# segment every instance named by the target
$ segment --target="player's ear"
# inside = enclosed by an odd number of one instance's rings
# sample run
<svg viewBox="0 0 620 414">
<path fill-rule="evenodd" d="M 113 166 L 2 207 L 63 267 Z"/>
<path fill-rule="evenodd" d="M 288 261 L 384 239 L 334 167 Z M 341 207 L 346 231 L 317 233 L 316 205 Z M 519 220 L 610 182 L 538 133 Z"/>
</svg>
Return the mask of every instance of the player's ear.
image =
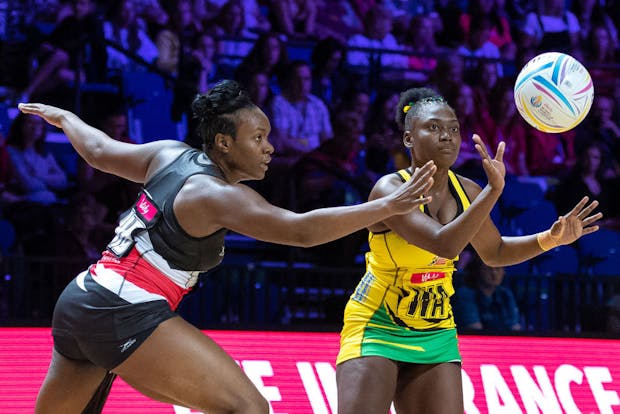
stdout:
<svg viewBox="0 0 620 414">
<path fill-rule="evenodd" d="M 217 133 L 215 137 L 214 138 L 214 147 L 220 151 L 224 153 L 228 153 L 230 149 L 232 138 L 231 136 L 227 134 Z"/>
<path fill-rule="evenodd" d="M 411 132 L 412 131 L 406 130 L 403 135 L 403 142 L 404 146 L 408 148 L 412 148 L 413 146 L 413 138 Z"/>
</svg>

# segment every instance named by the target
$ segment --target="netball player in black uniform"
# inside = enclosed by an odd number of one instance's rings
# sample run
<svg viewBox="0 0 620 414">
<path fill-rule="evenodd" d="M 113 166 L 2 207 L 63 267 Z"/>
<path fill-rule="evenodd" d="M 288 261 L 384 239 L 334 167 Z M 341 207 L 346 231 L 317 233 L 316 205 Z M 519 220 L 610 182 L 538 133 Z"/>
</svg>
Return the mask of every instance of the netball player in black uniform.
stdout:
<svg viewBox="0 0 620 414">
<path fill-rule="evenodd" d="M 432 183 L 435 166 L 430 162 L 415 172 L 413 179 L 386 197 L 356 206 L 329 208 L 298 214 L 274 206 L 240 181 L 264 178 L 274 149 L 268 140 L 270 124 L 266 116 L 233 81 L 223 81 L 207 93 L 197 96 L 191 107 L 199 123 L 202 150 L 197 150 L 184 143 L 166 140 L 137 145 L 116 141 L 82 121 L 73 113 L 48 105 L 29 103 L 18 105 L 21 112 L 37 115 L 63 130 L 78 153 L 93 167 L 145 185 L 134 206 L 122 216 L 113 239 L 101 259 L 69 284 L 57 302 L 52 323 L 54 349 L 51 364 L 37 399 L 36 413 L 100 412 L 114 377 L 118 375 L 140 392 L 154 399 L 206 412 L 229 413 L 268 413 L 268 404 L 234 361 L 213 341 L 174 313 L 180 300 L 196 282 L 198 274 L 219 264 L 224 254 L 224 235 L 228 229 L 263 241 L 300 246 L 310 246 L 331 241 L 397 214 L 408 213 L 431 199 L 422 196 Z"/>
</svg>

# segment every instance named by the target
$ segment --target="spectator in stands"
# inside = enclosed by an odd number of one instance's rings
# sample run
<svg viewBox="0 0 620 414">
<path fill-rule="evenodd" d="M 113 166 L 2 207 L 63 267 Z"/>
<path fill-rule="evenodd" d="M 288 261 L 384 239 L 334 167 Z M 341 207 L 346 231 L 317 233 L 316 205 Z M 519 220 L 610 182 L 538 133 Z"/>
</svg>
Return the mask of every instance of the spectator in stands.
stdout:
<svg viewBox="0 0 620 414">
<path fill-rule="evenodd" d="M 471 21 L 469 25 L 469 32 L 464 44 L 457 49 L 457 53 L 465 57 L 466 69 L 471 73 L 474 71 L 480 59 L 487 59 L 496 60 L 500 59 L 500 50 L 495 44 L 490 41 L 491 30 L 493 26 L 489 17 L 481 17 Z M 503 70 L 501 62 L 496 62 L 498 76 L 503 77 Z"/>
<path fill-rule="evenodd" d="M 16 202 L 21 201 L 21 197 L 13 190 L 12 173 L 9 154 L 6 145 L 5 138 L 0 131 L 0 217 L 2 217 L 2 208 L 6 205 L 12 204 Z"/>
<path fill-rule="evenodd" d="M 385 90 L 380 93 L 374 101 L 366 129 L 366 166 L 369 172 L 374 173 L 377 178 L 390 171 L 406 168 L 410 163 L 410 159 L 406 151 L 402 149 L 402 137 L 393 115 L 399 99 L 398 93 L 391 90 Z"/>
<path fill-rule="evenodd" d="M 314 46 L 311 57 L 312 65 L 312 93 L 322 99 L 328 106 L 333 108 L 342 94 L 348 88 L 350 74 L 347 73 L 343 67 L 346 52 L 344 44 L 334 38 L 328 37 L 321 40 Z"/>
<path fill-rule="evenodd" d="M 309 64 L 303 61 L 293 61 L 286 71 L 287 75 L 283 82 L 281 95 L 275 96 L 271 107 L 272 117 L 272 139 L 276 155 L 275 161 L 288 165 L 292 165 L 304 154 L 313 150 L 326 140 L 332 138 L 333 134 L 328 108 L 323 101 L 311 93 L 312 78 Z"/>
<path fill-rule="evenodd" d="M 421 15 L 425 15 L 430 17 L 434 20 L 433 24 L 437 30 L 441 24 L 439 16 L 435 11 L 435 0 L 410 0 L 406 1 L 398 0 L 382 0 L 381 5 L 389 11 L 393 20 L 393 28 L 392 32 L 399 42 L 404 43 L 409 31 L 415 17 Z"/>
<path fill-rule="evenodd" d="M 358 86 L 351 86 L 340 95 L 337 105 L 335 108 L 335 112 L 345 111 L 346 112 L 350 110 L 357 112 L 362 118 L 365 125 L 367 122 L 370 110 L 371 98 L 368 92 Z"/>
<path fill-rule="evenodd" d="M 593 141 L 599 143 L 600 148 L 603 152 L 605 174 L 605 178 L 620 177 L 620 127 L 617 120 L 616 103 L 612 96 L 597 93 L 593 103 L 590 113 L 583 122 L 576 128 L 577 134 L 575 141 L 575 148 L 576 152 L 581 153 Z"/>
<path fill-rule="evenodd" d="M 220 10 L 218 14 L 211 24 L 214 28 L 215 36 L 222 39 L 218 41 L 218 53 L 220 56 L 218 60 L 219 65 L 228 68 L 224 76 L 232 75 L 236 67 L 243 57 L 247 56 L 253 45 L 253 41 L 259 36 L 247 28 L 245 22 L 244 3 L 240 0 L 229 0 Z"/>
<path fill-rule="evenodd" d="M 311 94 L 311 71 L 308 63 L 301 61 L 293 61 L 289 66 L 282 81 L 282 95 L 275 95 L 270 106 L 272 132 L 271 136 L 272 143 L 275 149 L 275 154 L 270 166 L 270 173 L 260 184 L 262 189 L 260 193 L 272 203 L 281 206 L 287 205 L 290 201 L 287 190 L 290 185 L 290 175 L 292 166 L 305 154 L 315 149 L 323 142 L 333 137 L 329 111 L 321 99 Z"/>
<path fill-rule="evenodd" d="M 191 55 L 193 50 L 192 45 L 197 37 L 203 30 L 202 26 L 198 20 L 193 17 L 192 12 L 192 4 L 191 0 L 177 0 L 172 3 L 168 12 L 171 16 L 167 26 L 159 31 L 155 39 L 158 52 L 156 64 L 159 69 L 172 75 L 177 75 L 184 63 Z"/>
<path fill-rule="evenodd" d="M 361 115 L 352 107 L 347 110 L 340 111 L 334 115 L 334 137 L 325 141 L 317 148 L 304 155 L 295 166 L 297 177 L 297 206 L 302 211 L 308 211 L 316 208 L 329 206 L 358 204 L 368 196 L 372 183 L 369 179 L 361 175 L 355 159 L 361 148 L 360 137 L 363 133 L 364 121 Z"/>
<path fill-rule="evenodd" d="M 158 0 L 133 0 L 137 16 L 144 22 L 145 28 L 151 39 L 154 39 L 159 31 L 168 24 L 170 17 L 166 10 L 162 6 Z"/>
<path fill-rule="evenodd" d="M 261 33 L 270 31 L 271 27 L 269 20 L 263 11 L 261 5 L 264 5 L 265 2 L 257 0 L 243 0 L 243 3 L 245 27 L 249 30 L 255 33 Z M 228 0 L 193 0 L 192 14 L 200 22 L 207 22 L 211 21 L 219 14 L 221 10 L 228 2 Z"/>
<path fill-rule="evenodd" d="M 72 0 L 72 14 L 63 19 L 55 28 L 46 41 L 42 43 L 38 50 L 40 66 L 21 95 L 20 102 L 27 102 L 33 97 L 40 99 L 42 95 L 60 91 L 61 97 L 66 95 L 66 85 L 70 82 L 78 83 L 86 80 L 96 82 L 103 81 L 106 77 L 106 52 L 102 25 L 95 12 L 95 0 Z"/>
<path fill-rule="evenodd" d="M 464 82 L 465 70 L 465 64 L 463 56 L 456 53 L 448 53 L 450 54 L 443 55 L 439 58 L 435 70 L 431 75 L 430 80 L 430 84 L 432 88 L 438 91 L 444 96 L 454 94 L 454 91 L 459 89 Z"/>
<path fill-rule="evenodd" d="M 576 159 L 575 147 L 574 143 L 575 139 L 575 130 L 567 131 L 563 133 L 548 133 L 540 131 L 532 127 L 526 126 L 527 158 L 528 171 L 534 176 L 546 176 L 556 179 L 575 165 Z"/>
<path fill-rule="evenodd" d="M 581 30 L 580 37 L 582 41 L 588 43 L 588 39 L 597 26 L 603 27 L 609 36 L 610 50 L 617 50 L 619 46 L 618 32 L 617 27 L 612 18 L 613 15 L 609 13 L 608 9 L 609 2 L 589 0 L 578 0 L 571 2 L 571 10 L 575 15 L 579 21 Z"/>
<path fill-rule="evenodd" d="M 392 17 L 387 10 L 379 6 L 375 6 L 366 14 L 365 21 L 365 30 L 363 34 L 357 34 L 348 39 L 348 46 L 351 48 L 370 48 L 379 50 L 404 50 L 403 46 L 399 44 L 391 32 L 392 28 Z M 347 57 L 348 64 L 353 66 L 368 67 L 371 65 L 371 59 L 376 58 L 381 67 L 395 69 L 399 68 L 403 69 L 408 67 L 408 58 L 404 53 L 400 54 L 396 53 L 380 53 L 378 57 L 376 52 L 372 54 L 368 52 L 349 50 Z"/>
<path fill-rule="evenodd" d="M 216 79 L 219 69 L 215 62 L 215 55 L 217 48 L 215 39 L 211 32 L 202 30 L 202 26 L 192 15 L 192 3 L 188 0 L 177 0 L 171 12 L 172 19 L 169 26 L 158 34 L 156 41 L 158 46 L 158 67 L 176 76 L 171 114 L 173 120 L 180 121 L 184 117 L 190 125 L 193 121 L 190 108 L 185 104 L 196 94 L 207 89 L 209 83 Z M 191 124 L 189 130 L 194 130 Z"/>
<path fill-rule="evenodd" d="M 108 12 L 108 18 L 104 23 L 104 36 L 109 42 L 113 42 L 115 46 L 107 46 L 108 59 L 107 64 L 108 69 L 123 71 L 137 71 L 144 70 L 144 65 L 155 64 L 158 56 L 158 51 L 157 47 L 146 31 L 143 23 L 137 14 L 133 0 L 115 0 L 112 4 Z"/>
<path fill-rule="evenodd" d="M 521 330 L 519 310 L 513 292 L 508 288 L 502 285 L 504 279 L 505 271 L 503 267 L 490 267 L 477 258 L 472 261 L 468 267 L 466 285 L 456 289 L 453 307 L 457 326 L 462 330 L 480 330 L 497 332 L 516 331 Z"/>
<path fill-rule="evenodd" d="M 285 44 L 277 33 L 271 32 L 262 34 L 257 40 L 247 56 L 241 62 L 238 66 L 235 72 L 235 78 L 243 83 L 247 83 L 247 78 L 253 74 L 258 72 L 262 72 L 268 74 L 270 88 L 275 95 L 281 91 L 278 82 L 288 65 L 288 55 Z"/>
<path fill-rule="evenodd" d="M 421 14 L 413 17 L 411 21 L 406 39 L 405 44 L 411 54 L 408 59 L 408 64 L 407 79 L 419 83 L 427 83 L 432 72 L 437 66 L 437 57 L 443 50 L 436 44 L 435 37 L 436 25 L 433 19 L 430 15 Z"/>
<path fill-rule="evenodd" d="M 107 244 L 114 237 L 114 225 L 103 221 L 107 213 L 107 209 L 94 198 L 92 194 L 80 192 L 70 197 L 65 213 L 65 226 L 57 233 L 50 235 L 49 253 L 54 256 L 63 258 L 82 259 L 84 260 L 76 265 L 75 271 L 68 271 L 63 268 L 64 284 L 68 283 L 84 266 L 100 257 Z"/>
<path fill-rule="evenodd" d="M 470 84 L 474 94 L 474 100 L 476 107 L 490 108 L 495 102 L 491 105 L 489 94 L 496 86 L 501 79 L 498 75 L 497 70 L 499 66 L 495 63 L 490 61 L 480 60 L 471 74 Z"/>
<path fill-rule="evenodd" d="M 306 39 L 316 37 L 316 19 L 317 9 L 315 1 L 299 0 L 271 0 L 272 24 L 273 30 L 277 31 L 284 34 L 291 39 Z"/>
<path fill-rule="evenodd" d="M 536 3 L 529 0 L 496 0 L 499 9 L 505 10 L 510 22 L 511 28 L 513 31 L 513 37 L 515 29 L 522 27 L 527 14 L 536 8 Z M 518 44 L 516 49 L 519 49 Z"/>
<path fill-rule="evenodd" d="M 463 12 L 459 0 L 438 0 L 435 5 L 435 10 L 439 16 L 439 20 L 440 24 L 437 31 L 437 41 L 440 46 L 450 48 L 456 48 L 464 43 L 464 34 L 461 26 L 459 22 L 460 17 Z"/>
<path fill-rule="evenodd" d="M 260 72 L 256 72 L 249 77 L 248 82 L 245 86 L 253 102 L 267 114 L 270 116 L 270 111 L 273 98 L 273 94 L 269 86 L 269 80 L 267 74 Z"/>
<path fill-rule="evenodd" d="M 522 176 L 528 176 L 527 158 L 526 125 L 518 112 L 514 103 L 514 83 L 512 79 L 504 78 L 500 82 L 496 83 L 491 92 L 489 101 L 492 105 L 484 106 L 489 108 L 491 117 L 494 125 L 494 130 L 490 131 L 489 140 L 491 147 L 496 147 L 503 140 L 506 144 L 506 150 L 504 156 L 504 162 L 507 174 Z"/>
<path fill-rule="evenodd" d="M 488 40 L 492 43 L 499 49 L 501 57 L 507 59 L 514 59 L 516 55 L 516 45 L 512 39 L 510 23 L 505 13 L 499 6 L 497 0 L 473 0 L 468 3 L 467 11 L 460 16 L 459 23 L 464 34 L 465 38 L 465 42 L 468 42 L 471 31 L 472 22 L 487 20 L 490 24 Z"/>
<path fill-rule="evenodd" d="M 581 29 L 577 17 L 565 7 L 565 0 L 542 0 L 539 4 L 538 10 L 528 13 L 525 20 L 524 24 L 520 29 L 520 48 L 528 48 L 533 47 L 539 52 L 554 51 L 568 53 L 573 55 L 579 51 L 579 34 Z"/>
<path fill-rule="evenodd" d="M 460 125 L 461 144 L 459 154 L 457 159 L 453 166 L 455 170 L 464 175 L 474 178 L 483 178 L 484 174 L 478 153 L 474 146 L 472 139 L 474 134 L 486 137 L 487 140 L 491 140 L 494 132 L 494 126 L 487 108 L 483 107 L 476 107 L 474 99 L 473 90 L 467 83 L 463 83 L 446 96 L 447 100 L 454 108 L 459 117 Z"/>
<path fill-rule="evenodd" d="M 619 177 L 609 178 L 605 170 L 605 163 L 603 159 L 604 151 L 600 143 L 590 142 L 580 153 L 578 161 L 554 191 L 553 200 L 558 211 L 563 211 L 572 203 L 580 197 L 576 194 L 586 195 L 599 201 L 600 211 L 604 213 L 604 217 L 599 224 L 614 230 L 620 230 L 620 207 L 616 201 L 620 190 Z"/>
<path fill-rule="evenodd" d="M 14 174 L 15 184 L 23 199 L 30 202 L 47 205 L 57 203 L 61 201 L 65 192 L 69 189 L 70 185 L 66 172 L 62 170 L 52 153 L 45 150 L 46 124 L 42 119 L 31 115 L 19 114 L 12 122 L 7 139 L 7 147 L 11 167 Z"/>
<path fill-rule="evenodd" d="M 347 40 L 352 36 L 363 32 L 363 21 L 356 12 L 352 4 L 349 0 L 317 0 L 316 36 L 320 39 L 331 38 L 338 40 L 341 44 L 346 44 Z"/>
<path fill-rule="evenodd" d="M 92 194 L 97 202 L 106 208 L 107 214 L 104 218 L 107 223 L 115 223 L 118 215 L 127 209 L 135 199 L 139 185 L 93 168 L 81 158 L 78 158 L 77 183 L 81 192 Z M 102 114 L 96 124 L 103 131 L 112 138 L 120 142 L 136 143 L 128 137 L 128 121 L 125 109 L 119 106 Z"/>
<path fill-rule="evenodd" d="M 243 0 L 244 8 L 244 15 L 245 27 L 249 30 L 255 33 L 263 33 L 271 30 L 271 24 L 267 16 L 263 11 L 261 6 L 264 2 L 257 0 Z"/>
<path fill-rule="evenodd" d="M 359 168 L 356 158 L 361 149 L 360 139 L 364 128 L 364 119 L 353 107 L 336 113 L 333 120 L 334 138 L 324 141 L 319 147 L 303 156 L 295 166 L 295 206 L 297 211 L 304 212 L 318 208 L 358 204 L 366 200 L 374 182 Z M 352 265 L 367 235 L 366 231 L 360 231 L 333 242 L 310 249 L 307 253 L 308 259 L 324 265 Z"/>
<path fill-rule="evenodd" d="M 618 70 L 617 66 L 620 61 L 619 58 L 618 50 L 612 39 L 612 34 L 607 26 L 602 24 L 596 24 L 591 29 L 585 41 L 584 56 L 587 63 L 589 72 L 595 85 L 597 97 L 601 94 L 606 95 L 613 95 L 615 90 L 615 83 L 618 76 Z"/>
</svg>

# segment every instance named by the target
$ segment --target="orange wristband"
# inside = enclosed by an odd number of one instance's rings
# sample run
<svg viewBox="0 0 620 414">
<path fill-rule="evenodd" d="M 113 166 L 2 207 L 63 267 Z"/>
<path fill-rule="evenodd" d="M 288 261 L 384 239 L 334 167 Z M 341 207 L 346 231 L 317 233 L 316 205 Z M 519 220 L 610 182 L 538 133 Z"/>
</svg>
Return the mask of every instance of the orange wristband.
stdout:
<svg viewBox="0 0 620 414">
<path fill-rule="evenodd" d="M 539 246 L 543 251 L 547 251 L 552 249 L 558 246 L 558 245 L 551 235 L 550 230 L 546 230 L 546 231 L 538 233 L 537 236 L 537 241 L 539 245 Z"/>
</svg>

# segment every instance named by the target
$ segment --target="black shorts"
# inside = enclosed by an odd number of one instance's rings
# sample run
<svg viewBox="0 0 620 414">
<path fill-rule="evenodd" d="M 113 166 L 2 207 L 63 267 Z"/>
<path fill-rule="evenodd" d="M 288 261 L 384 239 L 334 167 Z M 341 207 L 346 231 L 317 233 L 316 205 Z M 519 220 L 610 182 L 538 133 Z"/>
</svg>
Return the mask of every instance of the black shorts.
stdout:
<svg viewBox="0 0 620 414">
<path fill-rule="evenodd" d="M 52 332 L 55 350 L 67 358 L 78 360 L 85 360 L 109 370 L 117 366 L 130 356 L 148 337 L 161 322 L 178 315 L 171 310 L 167 301 L 161 300 L 133 304 L 121 298 L 94 281 L 88 272 L 77 277 L 83 279 L 85 291 L 79 286 L 75 279 L 68 284 L 56 303 L 52 323 Z"/>
</svg>

